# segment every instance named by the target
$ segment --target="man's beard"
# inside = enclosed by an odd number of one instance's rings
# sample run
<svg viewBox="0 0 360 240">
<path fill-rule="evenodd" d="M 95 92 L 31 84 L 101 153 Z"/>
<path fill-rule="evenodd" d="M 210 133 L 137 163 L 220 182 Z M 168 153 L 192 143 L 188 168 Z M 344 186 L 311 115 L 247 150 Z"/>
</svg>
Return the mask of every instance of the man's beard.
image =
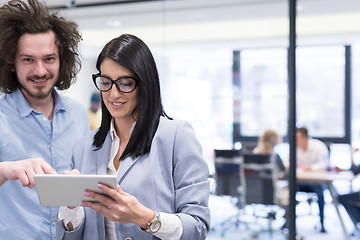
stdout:
<svg viewBox="0 0 360 240">
<path fill-rule="evenodd" d="M 44 99 L 50 95 L 54 87 L 54 86 L 48 90 L 47 91 L 43 91 L 43 88 L 44 90 L 45 86 L 36 87 L 36 90 L 34 91 L 28 90 L 30 89 L 23 85 L 22 85 L 20 81 L 19 82 L 21 87 L 27 94 L 29 96 L 36 99 Z M 51 79 L 55 76 L 51 74 L 52 75 L 42 77 L 32 76 L 27 78 L 28 81 L 32 81 L 29 79 L 36 79 L 36 80 L 45 78 L 47 79 Z"/>
</svg>

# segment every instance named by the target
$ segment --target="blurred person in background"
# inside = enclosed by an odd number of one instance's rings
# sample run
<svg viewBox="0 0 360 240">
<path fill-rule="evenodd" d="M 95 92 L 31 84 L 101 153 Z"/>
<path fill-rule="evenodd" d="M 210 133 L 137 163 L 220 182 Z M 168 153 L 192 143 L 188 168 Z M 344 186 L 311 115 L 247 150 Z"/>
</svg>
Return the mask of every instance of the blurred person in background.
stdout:
<svg viewBox="0 0 360 240">
<path fill-rule="evenodd" d="M 309 137 L 308 131 L 306 127 L 301 127 L 296 129 L 296 153 L 297 171 L 326 171 L 328 166 L 329 160 L 329 151 L 325 143 L 321 142 L 320 140 Z M 324 226 L 324 206 L 325 204 L 323 190 L 324 192 L 325 187 L 323 183 L 299 183 L 297 188 L 298 191 L 307 192 L 313 192 L 317 194 L 318 200 L 319 211 L 320 221 L 320 232 L 324 233 L 326 230 Z"/>
<path fill-rule="evenodd" d="M 268 129 L 260 136 L 258 144 L 254 149 L 253 152 L 256 154 L 273 154 L 275 166 L 277 167 L 276 171 L 279 177 L 284 177 L 286 169 L 280 156 L 274 150 L 275 146 L 281 143 L 282 139 L 275 130 Z"/>
<path fill-rule="evenodd" d="M 90 129 L 93 130 L 94 130 L 100 127 L 101 121 L 101 109 L 100 111 L 101 105 L 100 94 L 98 93 L 93 93 L 91 96 L 90 101 L 90 105 L 87 111 L 90 122 Z"/>
</svg>

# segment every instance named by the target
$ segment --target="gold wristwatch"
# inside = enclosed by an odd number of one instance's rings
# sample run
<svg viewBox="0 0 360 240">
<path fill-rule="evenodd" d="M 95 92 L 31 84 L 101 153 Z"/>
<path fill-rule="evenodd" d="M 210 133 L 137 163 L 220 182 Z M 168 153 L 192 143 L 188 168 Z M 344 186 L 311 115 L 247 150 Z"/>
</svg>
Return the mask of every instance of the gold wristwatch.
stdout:
<svg viewBox="0 0 360 240">
<path fill-rule="evenodd" d="M 146 228 L 144 228 L 140 227 L 140 229 L 147 232 L 154 233 L 158 232 L 161 227 L 160 215 L 158 211 L 154 211 L 154 218 L 148 223 Z"/>
</svg>

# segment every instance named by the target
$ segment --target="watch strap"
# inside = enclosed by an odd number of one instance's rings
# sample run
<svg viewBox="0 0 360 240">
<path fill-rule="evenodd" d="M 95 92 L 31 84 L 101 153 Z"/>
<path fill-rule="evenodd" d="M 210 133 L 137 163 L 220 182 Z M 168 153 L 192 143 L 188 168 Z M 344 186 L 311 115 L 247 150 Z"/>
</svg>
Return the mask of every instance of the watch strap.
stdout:
<svg viewBox="0 0 360 240">
<path fill-rule="evenodd" d="M 140 226 L 140 228 L 143 232 L 144 231 L 152 233 L 156 233 L 160 228 L 161 227 L 160 214 L 158 211 L 154 211 L 154 218 L 147 224 L 146 228 L 144 228 Z M 151 226 L 154 224 L 157 224 L 156 227 L 157 225 L 156 229 L 152 230 Z"/>
</svg>

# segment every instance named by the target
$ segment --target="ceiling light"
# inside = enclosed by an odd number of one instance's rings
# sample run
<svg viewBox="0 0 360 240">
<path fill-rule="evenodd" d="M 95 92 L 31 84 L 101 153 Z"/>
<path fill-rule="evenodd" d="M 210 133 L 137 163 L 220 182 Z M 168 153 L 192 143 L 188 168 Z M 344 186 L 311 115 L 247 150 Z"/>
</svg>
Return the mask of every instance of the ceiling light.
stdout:
<svg viewBox="0 0 360 240">
<path fill-rule="evenodd" d="M 108 20 L 106 23 L 107 26 L 110 27 L 118 27 L 122 25 L 122 22 L 119 20 Z"/>
</svg>

